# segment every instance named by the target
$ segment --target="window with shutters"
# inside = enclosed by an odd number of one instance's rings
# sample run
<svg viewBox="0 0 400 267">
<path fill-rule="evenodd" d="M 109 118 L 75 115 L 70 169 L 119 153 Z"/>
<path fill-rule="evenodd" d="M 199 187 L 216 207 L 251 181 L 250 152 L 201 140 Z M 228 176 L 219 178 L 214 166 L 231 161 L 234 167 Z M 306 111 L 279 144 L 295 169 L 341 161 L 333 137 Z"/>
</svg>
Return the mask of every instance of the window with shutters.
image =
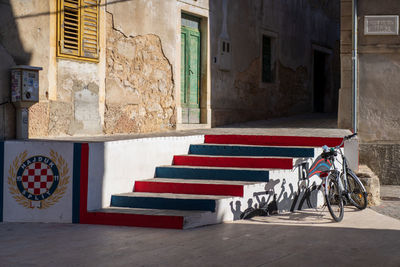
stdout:
<svg viewBox="0 0 400 267">
<path fill-rule="evenodd" d="M 99 49 L 99 6 L 100 0 L 58 0 L 58 10 L 57 15 L 58 19 L 57 36 L 58 45 L 57 54 L 58 57 L 74 58 L 76 59 L 94 61 L 98 61 Z"/>
</svg>

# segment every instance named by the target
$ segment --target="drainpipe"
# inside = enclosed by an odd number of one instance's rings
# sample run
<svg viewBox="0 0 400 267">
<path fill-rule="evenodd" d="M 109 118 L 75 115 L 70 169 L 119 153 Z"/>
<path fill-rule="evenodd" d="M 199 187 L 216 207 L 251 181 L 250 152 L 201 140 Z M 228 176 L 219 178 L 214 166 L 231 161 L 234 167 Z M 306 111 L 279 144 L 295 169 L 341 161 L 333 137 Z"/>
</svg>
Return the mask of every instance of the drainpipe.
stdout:
<svg viewBox="0 0 400 267">
<path fill-rule="evenodd" d="M 352 3 L 352 46 L 353 44 L 352 51 L 352 86 L 353 112 L 352 116 L 353 130 L 355 132 L 357 132 L 357 126 L 358 118 L 357 114 L 358 90 L 358 0 L 353 0 Z"/>
</svg>

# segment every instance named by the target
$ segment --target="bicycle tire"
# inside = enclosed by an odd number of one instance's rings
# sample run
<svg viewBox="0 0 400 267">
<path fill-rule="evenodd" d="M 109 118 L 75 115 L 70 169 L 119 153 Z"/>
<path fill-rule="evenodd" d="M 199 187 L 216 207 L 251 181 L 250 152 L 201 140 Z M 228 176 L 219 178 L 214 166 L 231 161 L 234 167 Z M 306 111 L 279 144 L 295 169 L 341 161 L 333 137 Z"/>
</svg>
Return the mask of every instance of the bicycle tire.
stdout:
<svg viewBox="0 0 400 267">
<path fill-rule="evenodd" d="M 325 188 L 325 195 L 326 203 L 328 207 L 328 209 L 334 221 L 339 222 L 343 219 L 344 213 L 344 208 L 343 199 L 341 194 L 339 188 L 336 177 L 332 175 L 331 175 L 327 178 Z"/>
<path fill-rule="evenodd" d="M 347 178 L 348 196 L 349 200 L 353 206 L 354 205 L 357 208 L 361 210 L 365 209 L 367 206 L 368 202 L 367 197 L 367 193 L 364 187 L 359 179 L 356 175 L 351 172 L 347 172 Z"/>
</svg>

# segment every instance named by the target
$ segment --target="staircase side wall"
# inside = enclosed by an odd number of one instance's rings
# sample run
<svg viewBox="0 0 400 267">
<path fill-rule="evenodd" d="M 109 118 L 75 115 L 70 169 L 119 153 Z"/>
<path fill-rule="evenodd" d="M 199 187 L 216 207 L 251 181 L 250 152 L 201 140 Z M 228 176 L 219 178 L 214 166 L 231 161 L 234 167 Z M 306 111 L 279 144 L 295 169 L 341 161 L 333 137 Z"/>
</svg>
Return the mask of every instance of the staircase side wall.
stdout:
<svg viewBox="0 0 400 267">
<path fill-rule="evenodd" d="M 144 179 L 153 178 L 155 173 L 155 167 L 162 165 L 171 165 L 173 157 L 173 155 L 188 154 L 190 144 L 198 144 L 204 142 L 204 135 L 195 135 L 197 136 L 165 137 L 148 138 L 129 140 L 101 143 L 93 143 L 89 144 L 89 163 L 88 206 L 88 210 L 93 210 L 109 206 L 112 194 L 124 193 L 133 191 L 134 181 Z"/>
</svg>

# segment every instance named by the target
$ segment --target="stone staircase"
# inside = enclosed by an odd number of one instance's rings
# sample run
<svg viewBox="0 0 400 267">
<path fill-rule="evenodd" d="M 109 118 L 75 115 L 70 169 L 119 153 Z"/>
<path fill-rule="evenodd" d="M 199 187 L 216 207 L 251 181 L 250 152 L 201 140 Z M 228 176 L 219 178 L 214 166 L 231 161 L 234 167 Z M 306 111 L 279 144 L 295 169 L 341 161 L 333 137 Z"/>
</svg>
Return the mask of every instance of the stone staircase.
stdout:
<svg viewBox="0 0 400 267">
<path fill-rule="evenodd" d="M 154 178 L 135 181 L 133 192 L 112 195 L 110 207 L 89 212 L 92 223 L 106 224 L 185 229 L 239 219 L 240 215 L 246 208 L 271 202 L 274 195 L 278 195 L 281 200 L 279 209 L 288 209 L 299 181 L 299 173 L 294 166 L 305 159 L 313 158 L 319 154 L 320 147 L 324 145 L 335 146 L 341 142 L 341 138 L 309 137 L 277 136 L 243 135 L 206 135 L 204 144 L 191 145 L 188 155 L 174 155 L 172 165 L 156 167 Z"/>
</svg>

